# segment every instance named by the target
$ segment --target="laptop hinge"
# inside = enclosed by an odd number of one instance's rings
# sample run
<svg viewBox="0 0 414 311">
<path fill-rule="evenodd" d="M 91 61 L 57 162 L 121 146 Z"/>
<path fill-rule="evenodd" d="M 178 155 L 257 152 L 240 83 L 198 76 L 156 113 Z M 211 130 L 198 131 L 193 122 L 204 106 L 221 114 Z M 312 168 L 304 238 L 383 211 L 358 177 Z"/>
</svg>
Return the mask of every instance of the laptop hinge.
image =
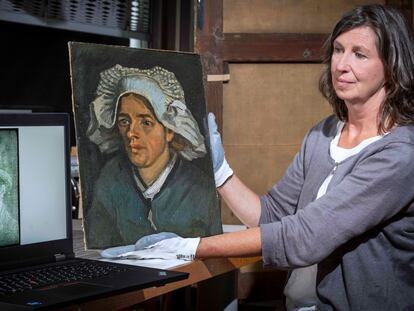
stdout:
<svg viewBox="0 0 414 311">
<path fill-rule="evenodd" d="M 62 253 L 58 254 L 56 254 L 54 255 L 55 261 L 61 261 L 66 259 L 66 255 Z"/>
</svg>

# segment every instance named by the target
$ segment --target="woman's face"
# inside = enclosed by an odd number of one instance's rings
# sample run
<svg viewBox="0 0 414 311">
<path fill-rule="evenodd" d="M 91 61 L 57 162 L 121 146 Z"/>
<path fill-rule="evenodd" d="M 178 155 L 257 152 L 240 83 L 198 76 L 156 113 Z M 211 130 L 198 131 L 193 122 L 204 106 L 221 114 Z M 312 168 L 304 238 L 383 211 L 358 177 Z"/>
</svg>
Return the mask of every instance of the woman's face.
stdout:
<svg viewBox="0 0 414 311">
<path fill-rule="evenodd" d="M 385 86 L 384 88 L 385 79 L 384 66 L 376 46 L 376 33 L 369 27 L 364 26 L 352 29 L 339 35 L 335 40 L 333 44 L 333 52 L 331 62 L 331 67 L 332 83 L 338 97 L 348 103 L 364 103 L 372 99 L 378 98 L 381 103 L 385 96 Z"/>
<path fill-rule="evenodd" d="M 150 109 L 148 109 L 143 100 L 131 94 L 121 98 L 119 105 L 118 117 L 117 120 L 118 128 L 130 161 L 139 168 L 146 168 L 159 165 L 168 162 L 169 154 L 168 143 L 172 141 L 174 134 L 172 131 L 166 129 L 156 118 Z"/>
</svg>

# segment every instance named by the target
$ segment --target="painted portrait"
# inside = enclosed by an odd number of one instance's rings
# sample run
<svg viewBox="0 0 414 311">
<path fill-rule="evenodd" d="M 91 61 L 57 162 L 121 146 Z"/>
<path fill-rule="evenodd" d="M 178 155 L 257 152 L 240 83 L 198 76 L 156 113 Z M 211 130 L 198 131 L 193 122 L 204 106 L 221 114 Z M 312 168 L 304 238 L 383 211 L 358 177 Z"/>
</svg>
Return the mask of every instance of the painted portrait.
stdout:
<svg viewBox="0 0 414 311">
<path fill-rule="evenodd" d="M 173 232 L 184 237 L 207 236 L 222 233 L 221 216 L 216 193 L 210 155 L 206 137 L 206 115 L 203 94 L 201 63 L 198 55 L 189 53 L 177 53 L 74 43 L 70 45 L 73 96 L 78 151 L 85 240 L 88 248 L 102 248 L 135 243 L 140 237 L 157 232 Z M 105 54 L 111 56 L 102 63 L 97 60 Z"/>
<path fill-rule="evenodd" d="M 1 129 L 0 132 L 0 246 L 4 246 L 17 244 L 20 242 L 19 227 L 19 213 L 18 190 L 18 140 L 17 129 Z"/>
</svg>

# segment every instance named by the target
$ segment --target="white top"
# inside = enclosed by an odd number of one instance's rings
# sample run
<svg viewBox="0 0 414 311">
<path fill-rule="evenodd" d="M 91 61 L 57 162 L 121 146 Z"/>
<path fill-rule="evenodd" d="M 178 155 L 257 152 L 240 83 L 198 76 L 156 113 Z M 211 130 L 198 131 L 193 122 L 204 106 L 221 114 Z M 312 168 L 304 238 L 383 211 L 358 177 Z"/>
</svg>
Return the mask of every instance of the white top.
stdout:
<svg viewBox="0 0 414 311">
<path fill-rule="evenodd" d="M 284 294 L 286 297 L 286 307 L 288 311 L 307 311 L 316 310 L 316 284 L 317 264 L 302 268 L 298 268 L 293 270 L 285 287 Z M 361 143 L 354 147 L 349 149 L 343 148 L 338 146 L 339 139 L 344 125 L 340 120 L 337 125 L 337 133 L 335 137 L 331 142 L 330 147 L 330 155 L 337 165 L 349 157 L 358 153 L 367 146 L 383 137 L 380 135 L 363 140 Z M 324 195 L 333 176 L 334 169 L 326 178 L 320 187 L 317 194 L 317 199 Z"/>
</svg>

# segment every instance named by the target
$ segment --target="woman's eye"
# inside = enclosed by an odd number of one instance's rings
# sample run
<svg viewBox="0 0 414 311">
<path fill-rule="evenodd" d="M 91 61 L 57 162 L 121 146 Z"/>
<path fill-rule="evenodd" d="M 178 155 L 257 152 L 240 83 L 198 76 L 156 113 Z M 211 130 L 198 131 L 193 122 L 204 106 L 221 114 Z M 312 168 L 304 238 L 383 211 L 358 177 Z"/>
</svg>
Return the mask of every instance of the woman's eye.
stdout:
<svg viewBox="0 0 414 311">
<path fill-rule="evenodd" d="M 366 56 L 365 55 L 358 52 L 355 52 L 356 57 L 359 58 L 366 58 Z"/>
<path fill-rule="evenodd" d="M 146 119 L 142 119 L 141 124 L 145 126 L 149 126 L 147 127 L 153 126 L 153 122 L 150 120 Z"/>
<path fill-rule="evenodd" d="M 340 53 L 341 51 L 342 50 L 338 47 L 334 47 L 333 50 L 334 53 Z"/>
<path fill-rule="evenodd" d="M 118 125 L 122 127 L 128 126 L 130 123 L 128 119 L 118 119 Z"/>
</svg>

